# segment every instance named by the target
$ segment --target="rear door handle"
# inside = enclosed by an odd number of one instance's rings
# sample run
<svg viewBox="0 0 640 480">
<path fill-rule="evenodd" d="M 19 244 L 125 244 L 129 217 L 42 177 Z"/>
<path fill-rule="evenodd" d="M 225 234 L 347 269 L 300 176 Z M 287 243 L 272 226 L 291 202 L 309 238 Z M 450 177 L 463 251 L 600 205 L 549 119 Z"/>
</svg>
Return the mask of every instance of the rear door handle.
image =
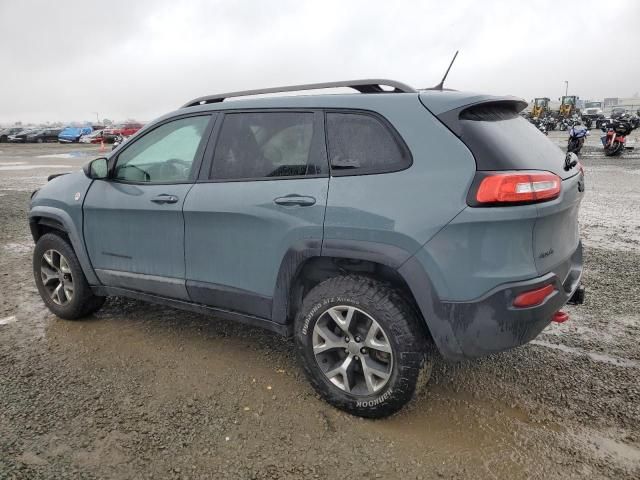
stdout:
<svg viewBox="0 0 640 480">
<path fill-rule="evenodd" d="M 172 204 L 177 203 L 179 199 L 178 198 L 177 196 L 164 194 L 161 194 L 150 200 L 153 202 L 159 204 Z"/>
<path fill-rule="evenodd" d="M 275 198 L 274 201 L 277 205 L 288 206 L 313 206 L 316 202 L 316 198 L 309 196 L 303 196 L 296 194 L 291 194 L 281 197 Z"/>
</svg>

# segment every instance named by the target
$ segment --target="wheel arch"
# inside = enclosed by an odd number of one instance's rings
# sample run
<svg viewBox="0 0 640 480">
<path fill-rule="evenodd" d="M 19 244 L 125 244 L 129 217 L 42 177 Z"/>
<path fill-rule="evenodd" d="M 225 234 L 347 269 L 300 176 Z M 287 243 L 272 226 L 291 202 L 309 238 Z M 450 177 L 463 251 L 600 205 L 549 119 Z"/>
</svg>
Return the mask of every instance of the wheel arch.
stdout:
<svg viewBox="0 0 640 480">
<path fill-rule="evenodd" d="M 272 319 L 279 323 L 291 324 L 306 292 L 324 280 L 338 275 L 357 274 L 368 276 L 388 282 L 402 292 L 408 301 L 424 321 L 425 330 L 445 357 L 453 359 L 462 358 L 462 354 L 447 318 L 443 316 L 438 297 L 429 276 L 417 259 L 401 248 L 390 245 L 363 241 L 325 240 L 321 248 L 316 244 L 301 244 L 289 250 L 283 259 L 278 276 L 272 309 Z"/>
<path fill-rule="evenodd" d="M 69 214 L 63 210 L 57 208 L 45 206 L 38 206 L 32 208 L 29 214 L 29 225 L 35 244 L 43 234 L 51 233 L 63 234 L 69 241 L 78 259 L 87 280 L 90 285 L 99 285 L 100 283 L 96 276 L 87 253 L 84 243 L 81 231 L 79 232 Z"/>
</svg>

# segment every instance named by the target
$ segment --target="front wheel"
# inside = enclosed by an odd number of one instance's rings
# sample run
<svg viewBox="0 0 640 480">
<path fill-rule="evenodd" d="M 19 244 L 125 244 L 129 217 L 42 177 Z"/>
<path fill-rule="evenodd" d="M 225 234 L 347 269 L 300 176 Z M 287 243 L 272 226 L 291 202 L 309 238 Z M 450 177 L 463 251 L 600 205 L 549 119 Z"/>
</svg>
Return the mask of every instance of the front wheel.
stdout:
<svg viewBox="0 0 640 480">
<path fill-rule="evenodd" d="M 36 285 L 43 301 L 52 312 L 58 317 L 71 320 L 80 319 L 98 310 L 103 304 L 106 298 L 94 295 L 88 283 L 73 249 L 69 243 L 59 235 L 50 233 L 44 235 L 38 240 L 34 251 L 33 262 L 33 268 Z"/>
<path fill-rule="evenodd" d="M 354 415 L 371 418 L 380 418 L 393 414 L 409 402 L 415 392 L 419 376 L 425 362 L 426 333 L 413 310 L 400 294 L 390 286 L 365 277 L 347 276 L 328 279 L 315 287 L 307 294 L 295 320 L 295 337 L 297 349 L 307 376 L 316 391 L 329 403 Z"/>
</svg>

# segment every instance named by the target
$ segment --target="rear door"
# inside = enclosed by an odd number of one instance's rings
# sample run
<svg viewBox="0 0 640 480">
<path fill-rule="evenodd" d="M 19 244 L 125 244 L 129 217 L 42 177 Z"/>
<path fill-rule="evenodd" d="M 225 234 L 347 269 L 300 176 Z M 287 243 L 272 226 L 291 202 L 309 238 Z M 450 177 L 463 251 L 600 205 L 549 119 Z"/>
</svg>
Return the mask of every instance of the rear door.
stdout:
<svg viewBox="0 0 640 480">
<path fill-rule="evenodd" d="M 185 198 L 195 179 L 210 130 L 211 115 L 196 115 L 167 121 L 146 132 L 140 137 L 123 146 L 116 158 L 112 174 L 108 180 L 93 181 L 84 201 L 84 237 L 91 261 L 99 279 L 104 285 L 126 288 L 173 298 L 188 299 L 185 286 L 184 249 L 184 223 L 182 211 Z"/>
<path fill-rule="evenodd" d="M 200 179 L 189 193 L 184 205 L 186 278 L 189 295 L 193 301 L 264 318 L 271 318 L 272 301 L 280 267 L 287 253 L 305 246 L 320 249 L 323 235 L 323 223 L 329 182 L 323 128 L 322 115 L 315 111 L 271 111 L 228 112 L 218 121 L 215 146 L 208 148 Z"/>
</svg>

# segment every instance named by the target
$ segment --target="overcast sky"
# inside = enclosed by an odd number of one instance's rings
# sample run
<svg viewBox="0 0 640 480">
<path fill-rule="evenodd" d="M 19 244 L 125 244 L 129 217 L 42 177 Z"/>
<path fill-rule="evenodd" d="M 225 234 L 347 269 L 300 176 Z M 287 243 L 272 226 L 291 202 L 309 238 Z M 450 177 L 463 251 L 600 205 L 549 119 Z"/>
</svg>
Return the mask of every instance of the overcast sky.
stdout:
<svg viewBox="0 0 640 480">
<path fill-rule="evenodd" d="M 446 83 L 449 88 L 518 95 L 528 100 L 538 95 L 556 98 L 564 93 L 564 80 L 569 80 L 569 92 L 582 98 L 629 97 L 640 92 L 640 0 L 584 1 L 398 1 L 248 1 L 110 0 L 102 1 L 0 0 L 0 122 L 24 121 L 65 121 L 101 118 L 148 120 L 174 109 L 193 97 L 228 91 L 290 84 L 372 77 L 393 78 L 421 88 L 437 84 L 456 48 L 461 51 Z"/>
</svg>

